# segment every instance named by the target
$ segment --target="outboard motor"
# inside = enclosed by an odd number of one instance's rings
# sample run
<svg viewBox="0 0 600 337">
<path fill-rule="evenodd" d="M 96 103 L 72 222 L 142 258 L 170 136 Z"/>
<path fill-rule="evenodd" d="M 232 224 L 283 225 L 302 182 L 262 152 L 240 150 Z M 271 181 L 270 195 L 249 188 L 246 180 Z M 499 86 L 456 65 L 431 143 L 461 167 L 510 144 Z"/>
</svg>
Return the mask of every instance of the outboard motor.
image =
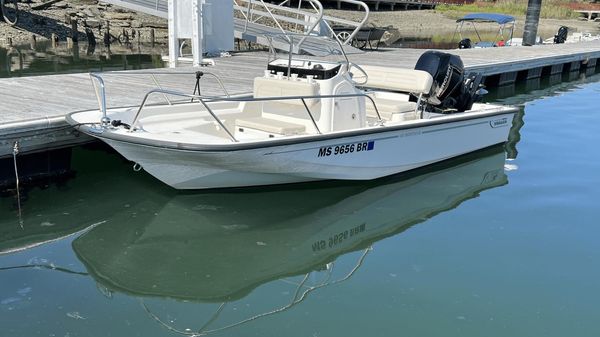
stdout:
<svg viewBox="0 0 600 337">
<path fill-rule="evenodd" d="M 566 26 L 561 26 L 558 31 L 556 35 L 554 35 L 554 43 L 557 44 L 565 43 L 568 33 L 568 27 Z"/>
<path fill-rule="evenodd" d="M 433 83 L 431 93 L 426 99 L 427 103 L 436 110 L 443 113 L 462 112 L 471 109 L 474 102 L 480 99 L 485 90 L 480 90 L 482 79 L 481 74 L 470 73 L 465 77 L 463 63 L 459 56 L 436 51 L 426 51 L 419 59 L 416 64 L 415 69 L 425 71 L 431 74 L 433 78 Z"/>
<path fill-rule="evenodd" d="M 458 46 L 459 49 L 468 49 L 472 48 L 472 44 L 470 39 L 468 38 L 466 38 L 459 41 Z"/>
</svg>

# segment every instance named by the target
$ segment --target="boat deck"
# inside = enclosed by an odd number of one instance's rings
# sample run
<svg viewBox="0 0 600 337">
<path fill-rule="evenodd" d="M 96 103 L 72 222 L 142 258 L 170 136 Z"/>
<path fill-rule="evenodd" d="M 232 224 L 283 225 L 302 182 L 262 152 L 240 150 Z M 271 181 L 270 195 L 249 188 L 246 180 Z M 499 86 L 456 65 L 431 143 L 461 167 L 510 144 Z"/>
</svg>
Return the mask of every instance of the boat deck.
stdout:
<svg viewBox="0 0 600 337">
<path fill-rule="evenodd" d="M 75 143 L 84 139 L 75 137 L 70 130 L 66 131 L 64 117 L 69 112 L 97 108 L 98 104 L 88 74 L 63 74 L 55 75 L 0 79 L 0 157 L 12 155 L 14 141 L 20 141 L 21 152 L 33 151 Z M 525 78 L 538 78 L 544 73 L 556 74 L 566 71 L 578 71 L 582 67 L 594 68 L 600 55 L 600 41 L 570 44 L 478 49 L 469 49 L 448 51 L 461 57 L 467 70 L 481 72 L 495 81 L 487 81 L 488 85 L 500 85 L 513 83 L 524 74 Z M 229 93 L 233 94 L 251 91 L 254 77 L 261 76 L 266 66 L 266 52 L 244 52 L 228 57 L 215 59 L 216 65 L 201 69 L 221 77 Z M 136 105 L 140 103 L 146 91 L 156 87 L 150 75 L 133 71 L 105 75 L 108 103 L 109 107 Z M 349 55 L 350 60 L 356 63 L 391 67 L 412 68 L 425 49 L 381 49 L 377 51 Z M 189 67 L 172 69 L 155 69 L 160 73 L 169 74 L 187 72 L 187 75 L 175 76 L 155 75 L 156 79 L 166 88 L 176 89 L 191 93 L 194 87 L 196 69 Z M 202 94 L 222 94 L 219 84 L 208 76 L 202 79 Z"/>
</svg>

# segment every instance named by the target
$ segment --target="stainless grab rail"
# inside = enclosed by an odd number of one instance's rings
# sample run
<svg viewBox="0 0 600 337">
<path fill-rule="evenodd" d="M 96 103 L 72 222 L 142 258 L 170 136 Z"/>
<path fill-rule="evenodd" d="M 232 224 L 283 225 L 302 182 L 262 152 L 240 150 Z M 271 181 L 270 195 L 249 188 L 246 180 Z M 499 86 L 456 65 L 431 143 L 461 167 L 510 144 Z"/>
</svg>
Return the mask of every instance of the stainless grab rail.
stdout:
<svg viewBox="0 0 600 337">
<path fill-rule="evenodd" d="M 99 109 L 102 114 L 101 123 L 103 126 L 107 126 L 111 121 L 107 115 L 106 92 L 106 86 L 104 80 L 100 74 L 92 72 L 89 74 L 99 106 Z M 111 71 L 107 72 L 103 72 L 103 74 L 117 73 L 121 75 L 125 74 L 132 75 L 150 75 L 154 83 L 160 90 L 164 90 L 161 86 L 158 80 L 154 75 L 194 75 L 198 72 L 163 72 L 141 71 L 130 72 L 126 71 Z M 231 97 L 224 84 L 220 78 L 216 74 L 209 72 L 203 72 L 203 75 L 210 75 L 216 79 L 219 85 L 227 97 Z M 164 92 L 163 96 L 168 105 L 174 105 Z"/>
<path fill-rule="evenodd" d="M 129 133 L 135 131 L 135 127 L 139 119 L 141 112 L 145 106 L 148 98 L 151 94 L 158 93 L 184 97 L 191 98 L 195 98 L 206 108 L 209 113 L 215 120 L 218 123 L 234 142 L 238 142 L 236 138 L 233 135 L 226 127 L 223 123 L 214 113 L 206 103 L 200 96 L 196 95 L 186 94 L 178 91 L 159 89 L 153 89 L 146 93 L 130 127 Z"/>
<path fill-rule="evenodd" d="M 104 81 L 100 75 L 94 73 L 90 73 L 89 75 L 98 101 L 100 110 L 102 114 L 101 121 L 102 125 L 107 125 L 110 123 L 110 119 L 107 117 L 106 104 L 106 98 L 105 85 Z M 96 84 L 96 80 L 99 83 L 100 93 L 98 92 L 98 88 Z"/>
<path fill-rule="evenodd" d="M 140 71 L 137 70 L 133 71 L 110 71 L 102 72 L 101 74 L 113 74 L 124 75 L 152 75 L 150 76 L 159 75 L 166 75 L 170 76 L 177 75 L 195 75 L 198 71 L 176 71 L 172 72 L 150 71 Z M 209 75 L 215 79 L 227 97 L 231 96 L 230 95 L 221 79 L 217 74 L 210 72 L 202 71 L 203 75 Z M 154 82 L 159 86 L 158 79 Z M 101 73 L 94 73 L 95 75 L 99 75 Z"/>
<path fill-rule="evenodd" d="M 228 101 L 231 102 L 253 102 L 270 101 L 293 100 L 301 100 L 304 105 L 311 120 L 318 134 L 322 134 L 311 112 L 306 103 L 306 99 L 348 98 L 353 97 L 365 97 L 370 100 L 374 108 L 378 118 L 379 125 L 385 125 L 373 98 L 366 94 L 362 93 L 352 94 L 330 95 L 298 96 L 264 97 L 257 98 L 253 97 L 244 97 L 210 98 L 206 99 L 201 96 L 183 93 L 178 91 L 159 89 L 154 89 L 147 92 L 131 124 L 129 132 L 134 132 L 142 111 L 146 104 L 148 97 L 152 94 L 158 93 L 197 99 L 207 110 L 207 111 L 220 126 L 226 132 L 233 142 L 239 142 L 208 105 L 207 103 Z"/>
<path fill-rule="evenodd" d="M 241 102 L 245 102 L 249 101 L 252 102 L 267 101 L 290 100 L 318 99 L 337 98 L 365 97 L 371 102 L 374 108 L 377 115 L 378 121 L 383 126 L 383 119 L 382 119 L 375 102 L 372 97 L 365 93 L 357 93 L 355 94 L 348 94 L 326 95 L 298 96 L 286 96 L 264 97 L 257 98 L 253 97 L 234 97 L 220 98 L 222 97 L 204 99 L 203 101 L 207 103 L 222 101 Z"/>
<path fill-rule="evenodd" d="M 156 78 L 154 74 L 152 74 L 150 75 L 152 79 L 156 85 L 159 89 L 163 89 L 159 82 Z M 168 105 L 173 105 L 173 104 L 166 94 L 163 94 L 163 96 Z"/>
<path fill-rule="evenodd" d="M 322 134 L 307 104 L 304 98 L 301 98 L 301 100 L 316 130 L 318 134 Z"/>
</svg>

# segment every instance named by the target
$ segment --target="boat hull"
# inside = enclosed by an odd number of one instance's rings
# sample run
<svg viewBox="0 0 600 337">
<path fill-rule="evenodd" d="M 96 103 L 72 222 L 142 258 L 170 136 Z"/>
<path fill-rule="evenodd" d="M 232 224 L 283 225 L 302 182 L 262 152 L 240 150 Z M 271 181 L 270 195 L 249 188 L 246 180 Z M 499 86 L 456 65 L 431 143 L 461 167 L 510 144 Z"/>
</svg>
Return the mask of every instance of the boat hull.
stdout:
<svg viewBox="0 0 600 337">
<path fill-rule="evenodd" d="M 304 182 L 329 179 L 350 180 L 369 180 L 410 170 L 505 142 L 510 129 L 514 111 L 507 111 L 507 113 L 411 128 L 393 129 L 382 127 L 380 132 L 357 133 L 334 138 L 328 137 L 314 137 L 309 141 L 295 142 L 269 146 L 263 143 L 256 146 L 231 147 L 223 150 L 178 148 L 148 145 L 97 136 L 107 143 L 128 159 L 137 163 L 150 174 L 176 189 L 203 189 L 252 186 Z"/>
</svg>

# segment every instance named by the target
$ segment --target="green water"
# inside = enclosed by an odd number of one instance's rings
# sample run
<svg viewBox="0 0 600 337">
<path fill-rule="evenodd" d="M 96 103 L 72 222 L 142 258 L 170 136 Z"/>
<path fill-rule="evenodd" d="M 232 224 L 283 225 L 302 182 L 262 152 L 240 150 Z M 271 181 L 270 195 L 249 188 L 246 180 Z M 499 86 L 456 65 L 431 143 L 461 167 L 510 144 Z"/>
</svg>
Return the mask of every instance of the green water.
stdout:
<svg viewBox="0 0 600 337">
<path fill-rule="evenodd" d="M 42 188 L 25 189 L 20 217 L 14 195 L 0 197 L 0 336 L 174 336 L 201 333 L 220 336 L 595 336 L 600 335 L 600 229 L 599 224 L 600 166 L 597 100 L 600 90 L 599 75 L 581 79 L 565 84 L 546 80 L 491 94 L 489 99 L 524 105 L 512 130 L 508 148 L 497 147 L 411 173 L 368 183 L 324 183 L 222 192 L 178 193 L 145 174 L 133 172 L 130 164 L 116 155 L 97 148 L 73 149 L 74 178 Z"/>
</svg>

